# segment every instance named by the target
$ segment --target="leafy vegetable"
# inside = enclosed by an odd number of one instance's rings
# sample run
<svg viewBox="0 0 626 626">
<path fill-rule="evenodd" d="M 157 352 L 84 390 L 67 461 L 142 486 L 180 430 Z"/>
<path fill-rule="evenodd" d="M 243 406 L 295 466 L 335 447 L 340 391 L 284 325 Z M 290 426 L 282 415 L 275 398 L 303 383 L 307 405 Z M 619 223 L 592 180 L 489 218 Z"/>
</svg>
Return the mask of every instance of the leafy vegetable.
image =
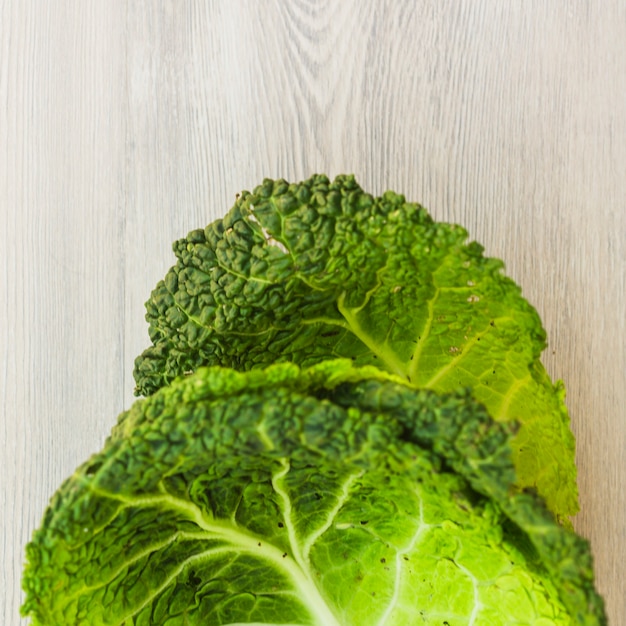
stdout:
<svg viewBox="0 0 626 626">
<path fill-rule="evenodd" d="M 518 421 L 521 425 L 513 447 L 518 486 L 536 488 L 563 523 L 578 510 L 574 446 L 561 382 L 553 385 L 539 360 L 546 337 L 536 310 L 521 296 L 519 287 L 502 273 L 502 262 L 482 256 L 483 248 L 475 242 L 466 244 L 467 232 L 459 226 L 434 222 L 423 208 L 390 191 L 378 199 L 362 191 L 352 176 L 340 176 L 332 183 L 323 175 L 298 184 L 267 180 L 252 193 L 243 192 L 227 216 L 175 243 L 177 263 L 157 286 L 146 306 L 153 346 L 137 359 L 135 373 L 138 393 L 148 394 L 202 365 L 221 365 L 244 371 L 287 360 L 307 367 L 330 358 L 349 357 L 357 365 L 372 364 L 401 377 L 416 387 L 448 392 L 467 386 L 497 421 Z"/>
<path fill-rule="evenodd" d="M 267 180 L 251 194 L 244 191 L 226 217 L 174 244 L 178 262 L 157 287 L 147 305 L 152 345 L 136 362 L 137 392 L 147 395 L 120 416 L 102 451 L 83 464 L 56 492 L 27 550 L 22 611 L 37 626 L 395 626 L 606 625 L 603 603 L 594 588 L 590 545 L 572 532 L 567 518 L 578 508 L 573 443 L 561 383 L 553 385 L 539 361 L 546 337 L 537 314 L 496 260 L 487 258 L 461 227 L 433 222 L 424 209 L 391 192 L 378 199 L 363 192 L 352 177 L 314 177 L 297 185 Z"/>
<path fill-rule="evenodd" d="M 557 524 L 536 497 L 516 493 L 509 445 L 512 425 L 499 425 L 466 393 L 441 395 L 429 390 L 414 390 L 399 378 L 372 367 L 356 368 L 345 361 L 328 361 L 304 371 L 289 363 L 243 374 L 223 368 L 204 368 L 139 402 L 121 416 L 103 450 L 81 466 L 56 494 L 29 548 L 24 612 L 33 615 L 34 624 L 145 625 L 234 624 L 353 625 L 466 624 L 603 624 L 602 603 L 594 591 L 587 543 Z"/>
</svg>

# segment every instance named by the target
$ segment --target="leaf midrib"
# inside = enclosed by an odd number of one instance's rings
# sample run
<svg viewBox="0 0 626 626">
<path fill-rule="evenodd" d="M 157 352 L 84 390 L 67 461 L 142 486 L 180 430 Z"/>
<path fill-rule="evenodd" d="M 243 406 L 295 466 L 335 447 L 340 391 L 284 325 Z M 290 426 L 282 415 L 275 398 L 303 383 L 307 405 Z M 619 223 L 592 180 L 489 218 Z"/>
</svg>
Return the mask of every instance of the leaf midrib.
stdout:
<svg viewBox="0 0 626 626">
<path fill-rule="evenodd" d="M 131 498 L 107 492 L 89 483 L 83 483 L 91 492 L 100 497 L 116 500 L 125 504 L 120 509 L 131 507 L 150 507 L 174 510 L 195 523 L 204 531 L 207 538 L 223 540 L 232 547 L 216 548 L 194 555 L 182 562 L 176 570 L 141 606 L 137 607 L 119 623 L 122 626 L 131 616 L 136 614 L 151 601 L 179 575 L 190 563 L 217 551 L 227 551 L 244 552 L 265 560 L 286 574 L 295 589 L 300 592 L 299 599 L 319 626 L 341 626 L 321 595 L 309 572 L 304 569 L 303 564 L 296 561 L 295 555 L 285 555 L 284 551 L 278 548 L 261 536 L 256 535 L 232 522 L 218 520 L 207 517 L 199 507 L 190 501 L 186 501 L 169 494 L 144 496 L 136 498 Z"/>
</svg>

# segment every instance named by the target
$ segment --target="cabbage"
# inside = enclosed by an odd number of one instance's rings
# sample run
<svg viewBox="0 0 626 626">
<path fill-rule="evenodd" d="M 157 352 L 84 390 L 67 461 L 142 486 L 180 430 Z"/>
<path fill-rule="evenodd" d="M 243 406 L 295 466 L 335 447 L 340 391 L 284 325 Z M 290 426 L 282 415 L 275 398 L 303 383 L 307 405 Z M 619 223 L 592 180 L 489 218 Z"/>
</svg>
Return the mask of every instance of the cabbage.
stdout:
<svg viewBox="0 0 626 626">
<path fill-rule="evenodd" d="M 157 286 L 146 306 L 152 345 L 136 361 L 137 392 L 146 395 L 199 366 L 220 365 L 244 371 L 287 360 L 305 366 L 340 357 L 351 358 L 356 365 L 370 364 L 398 375 L 414 386 L 448 393 L 467 386 L 497 421 L 515 421 L 521 424 L 513 446 L 519 487 L 536 488 L 563 524 L 578 511 L 574 441 L 569 425 L 562 382 L 552 383 L 539 359 L 547 339 L 537 312 L 522 296 L 519 287 L 502 273 L 502 261 L 482 256 L 483 248 L 475 242 L 466 243 L 467 232 L 457 225 L 434 222 L 422 206 L 406 202 L 404 197 L 389 191 L 378 199 L 362 191 L 352 176 L 341 176 L 331 183 L 324 175 L 296 184 L 267 180 L 252 193 L 243 192 L 227 216 L 173 244 L 178 261 Z"/>
<path fill-rule="evenodd" d="M 139 402 L 122 415 L 102 451 L 80 467 L 55 495 L 41 527 L 28 549 L 29 564 L 24 581 L 28 596 L 24 609 L 37 624 L 144 625 L 273 624 L 343 626 L 435 624 L 464 625 L 601 623 L 602 603 L 594 591 L 588 544 L 556 523 L 537 497 L 516 492 L 510 446 L 512 427 L 498 424 L 466 393 L 441 395 L 429 390 L 417 390 L 373 368 L 355 368 L 345 359 L 302 370 L 289 363 L 243 374 L 224 368 L 204 368 Z"/>
<path fill-rule="evenodd" d="M 573 441 L 561 382 L 552 383 L 539 359 L 547 341 L 539 317 L 497 260 L 486 257 L 460 226 L 435 222 L 423 208 L 390 191 L 378 199 L 364 192 L 351 176 L 316 176 L 299 184 L 267 180 L 252 193 L 243 192 L 227 216 L 173 244 L 178 261 L 154 290 L 146 307 L 152 344 L 136 360 L 137 393 L 146 395 L 120 416 L 101 452 L 88 459 L 57 491 L 27 549 L 22 613 L 36 626 L 289 626 L 403 626 L 606 625 L 603 601 L 595 589 L 589 543 L 572 532 L 569 518 L 578 508 Z"/>
</svg>

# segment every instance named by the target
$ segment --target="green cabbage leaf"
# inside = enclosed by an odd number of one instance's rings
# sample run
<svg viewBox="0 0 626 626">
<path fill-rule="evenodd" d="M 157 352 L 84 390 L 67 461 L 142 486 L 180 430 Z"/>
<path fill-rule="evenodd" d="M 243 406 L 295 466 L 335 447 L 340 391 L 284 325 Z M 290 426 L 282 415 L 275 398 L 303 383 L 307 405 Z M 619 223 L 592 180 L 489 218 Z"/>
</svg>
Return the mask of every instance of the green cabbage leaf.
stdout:
<svg viewBox="0 0 626 626">
<path fill-rule="evenodd" d="M 219 367 L 203 368 L 140 400 L 121 416 L 101 452 L 89 459 L 59 488 L 27 550 L 24 614 L 31 615 L 34 625 L 187 626 L 214 625 L 400 626 L 418 624 L 460 626 L 605 624 L 602 602 L 595 591 L 588 543 L 558 524 L 537 495 L 519 490 L 510 447 L 517 425 L 497 422 L 466 392 L 447 394 L 412 388 L 405 378 L 371 366 L 353 367 L 351 360 L 332 360 L 304 369 L 288 362 L 243 373 Z"/>
<path fill-rule="evenodd" d="M 483 248 L 475 242 L 466 243 L 467 232 L 459 226 L 433 221 L 424 208 L 391 191 L 378 198 L 364 192 L 351 176 L 338 176 L 333 182 L 320 175 L 298 184 L 267 180 L 251 193 L 243 191 L 227 216 L 173 244 L 177 262 L 155 289 L 146 307 L 152 345 L 136 361 L 135 376 L 138 394 L 149 395 L 178 377 L 204 366 L 218 365 L 246 371 L 286 360 L 307 367 L 332 358 L 351 358 L 355 365 L 372 365 L 398 376 L 415 387 L 447 393 L 467 387 L 497 421 L 520 423 L 513 446 L 517 486 L 536 489 L 559 520 L 566 525 L 578 509 L 574 445 L 561 382 L 552 383 L 539 359 L 547 340 L 536 310 L 522 297 L 519 287 L 503 274 L 501 261 L 483 256 Z"/>
</svg>

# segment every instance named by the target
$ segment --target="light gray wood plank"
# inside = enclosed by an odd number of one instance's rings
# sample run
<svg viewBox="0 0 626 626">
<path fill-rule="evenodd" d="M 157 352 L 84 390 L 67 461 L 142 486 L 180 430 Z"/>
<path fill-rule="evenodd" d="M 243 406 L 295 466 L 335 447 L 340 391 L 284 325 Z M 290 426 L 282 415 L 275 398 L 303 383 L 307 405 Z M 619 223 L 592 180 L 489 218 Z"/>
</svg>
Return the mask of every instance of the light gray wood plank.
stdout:
<svg viewBox="0 0 626 626">
<path fill-rule="evenodd" d="M 625 303 L 626 181 L 626 5 L 619 0 L 575 0 L 569 3 L 474 1 L 455 2 L 248 0 L 169 2 L 146 0 L 108 2 L 5 0 L 0 5 L 0 291 L 2 306 L 0 397 L 2 404 L 0 446 L 9 462 L 2 478 L 3 537 L 0 547 L 3 624 L 16 624 L 23 545 L 41 518 L 47 499 L 62 479 L 99 446 L 118 412 L 132 401 L 132 360 L 148 343 L 142 303 L 173 261 L 171 241 L 225 213 L 239 190 L 255 186 L 264 176 L 300 179 L 315 171 L 355 173 L 364 187 L 378 194 L 390 187 L 427 206 L 436 218 L 461 222 L 491 255 L 500 257 L 543 317 L 551 343 L 544 359 L 551 374 L 566 381 L 573 428 L 577 436 L 582 510 L 575 526 L 593 542 L 598 580 L 615 625 L 626 615 L 623 567 L 626 557 Z"/>
<path fill-rule="evenodd" d="M 1 476 L 0 623 L 9 625 L 19 623 L 20 579 L 25 544 L 40 521 L 49 496 L 85 457 L 100 448 L 114 417 L 123 408 L 123 370 L 121 364 L 124 328 L 123 240 L 124 176 L 124 118 L 120 113 L 123 87 L 123 10 L 80 1 L 74 2 L 0 2 L 0 299 L 2 310 L 0 378 L 2 472 Z"/>
</svg>

